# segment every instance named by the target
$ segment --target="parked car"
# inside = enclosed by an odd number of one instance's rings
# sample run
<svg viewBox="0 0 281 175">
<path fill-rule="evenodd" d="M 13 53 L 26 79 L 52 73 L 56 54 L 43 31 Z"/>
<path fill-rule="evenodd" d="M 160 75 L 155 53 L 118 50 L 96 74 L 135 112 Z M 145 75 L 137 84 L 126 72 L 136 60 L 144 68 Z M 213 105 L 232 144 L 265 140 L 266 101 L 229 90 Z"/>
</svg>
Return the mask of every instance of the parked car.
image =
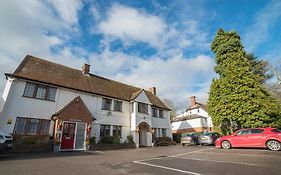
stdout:
<svg viewBox="0 0 281 175">
<path fill-rule="evenodd" d="M 233 147 L 243 147 L 264 148 L 268 148 L 268 149 L 276 151 L 281 150 L 281 130 L 276 128 L 272 128 L 268 127 L 270 128 L 262 128 L 242 129 L 235 132 L 231 135 L 221 137 L 217 139 L 215 145 L 220 148 L 229 149 Z"/>
<path fill-rule="evenodd" d="M 206 132 L 204 133 L 198 137 L 198 143 L 201 145 L 214 145 L 216 140 L 216 139 L 220 137 L 220 134 L 216 132 Z"/>
<path fill-rule="evenodd" d="M 9 134 L 5 133 L 1 131 L 0 132 L 0 152 L 2 152 L 2 151 L 12 147 L 12 136 Z"/>
<path fill-rule="evenodd" d="M 181 139 L 181 143 L 183 146 L 188 145 L 197 145 L 198 143 L 198 138 L 200 134 L 201 134 L 203 133 L 196 132 L 194 133 L 183 133 Z"/>
</svg>

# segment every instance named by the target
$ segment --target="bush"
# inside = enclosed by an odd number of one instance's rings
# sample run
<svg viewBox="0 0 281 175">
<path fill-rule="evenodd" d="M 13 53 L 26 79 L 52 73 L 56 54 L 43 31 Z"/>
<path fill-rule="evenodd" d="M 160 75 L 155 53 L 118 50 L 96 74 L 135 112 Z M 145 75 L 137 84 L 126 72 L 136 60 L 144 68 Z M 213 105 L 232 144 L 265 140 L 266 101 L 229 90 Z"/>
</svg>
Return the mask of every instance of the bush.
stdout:
<svg viewBox="0 0 281 175">
<path fill-rule="evenodd" d="M 106 137 L 102 137 L 100 141 L 102 144 L 113 144 L 114 143 L 114 139 L 113 136 L 104 136 Z"/>
<path fill-rule="evenodd" d="M 132 135 L 128 135 L 127 138 L 126 142 L 129 143 L 134 143 L 133 138 L 133 136 Z"/>
<path fill-rule="evenodd" d="M 155 138 L 155 143 L 158 147 L 158 145 L 161 146 L 166 146 L 171 144 L 172 140 L 171 138 L 167 137 L 157 137 L 159 138 Z"/>
<path fill-rule="evenodd" d="M 118 136 L 114 136 L 113 139 L 113 144 L 120 144 L 120 137 Z"/>
<path fill-rule="evenodd" d="M 96 144 L 96 137 L 94 136 L 93 135 L 90 139 L 90 144 Z"/>
<path fill-rule="evenodd" d="M 180 133 L 173 133 L 173 139 L 176 143 L 180 143 L 181 141 L 181 137 L 182 137 Z"/>
</svg>

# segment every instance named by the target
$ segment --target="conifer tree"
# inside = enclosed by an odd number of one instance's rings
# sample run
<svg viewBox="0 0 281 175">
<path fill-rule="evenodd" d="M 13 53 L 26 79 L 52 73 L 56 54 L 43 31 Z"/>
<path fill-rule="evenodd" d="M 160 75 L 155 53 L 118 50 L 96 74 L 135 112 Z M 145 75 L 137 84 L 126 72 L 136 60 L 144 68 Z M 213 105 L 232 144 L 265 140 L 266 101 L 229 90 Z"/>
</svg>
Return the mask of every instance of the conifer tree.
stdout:
<svg viewBox="0 0 281 175">
<path fill-rule="evenodd" d="M 253 73 L 251 65 L 249 61 L 246 57 L 246 53 L 240 40 L 240 36 L 235 32 L 226 32 L 220 29 L 217 34 L 212 43 L 211 48 L 216 57 L 216 63 L 215 70 L 219 77 L 213 80 L 210 90 L 208 102 L 209 114 L 211 115 L 214 125 L 221 128 L 223 133 L 229 133 L 241 128 L 276 126 L 280 126 L 281 118 L 281 111 L 280 104 L 268 93 L 259 80 L 259 76 Z"/>
</svg>

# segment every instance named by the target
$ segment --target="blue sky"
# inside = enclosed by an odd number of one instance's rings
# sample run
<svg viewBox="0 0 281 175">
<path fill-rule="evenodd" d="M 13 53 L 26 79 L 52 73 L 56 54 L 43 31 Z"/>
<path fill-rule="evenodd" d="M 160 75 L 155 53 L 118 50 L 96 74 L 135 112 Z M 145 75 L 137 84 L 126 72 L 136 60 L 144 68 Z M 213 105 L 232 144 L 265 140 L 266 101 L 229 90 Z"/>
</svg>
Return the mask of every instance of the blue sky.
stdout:
<svg viewBox="0 0 281 175">
<path fill-rule="evenodd" d="M 0 90 L 3 91 L 5 83 L 4 72 L 13 72 L 25 55 L 30 54 L 63 64 L 75 68 L 80 69 L 85 62 L 91 64 L 91 72 L 102 76 L 120 81 L 146 89 L 153 86 L 157 86 L 157 93 L 162 99 L 167 98 L 173 102 L 179 112 L 184 110 L 189 104 L 189 97 L 195 95 L 200 102 L 207 102 L 208 92 L 211 81 L 216 75 L 213 71 L 214 61 L 214 56 L 210 49 L 210 44 L 219 28 L 226 30 L 236 30 L 240 35 L 246 51 L 266 60 L 273 64 L 281 59 L 281 1 L 257 0 L 253 1 L 235 0 L 175 0 L 171 1 L 167 0 L 155 1 L 157 0 L 108 1 L 100 0 L 96 1 L 84 0 L 56 0 L 42 1 L 28 0 L 24 1 L 18 0 L 2 0 L 0 4 L 0 21 L 1 25 L 0 32 L 0 72 L 2 76 L 0 83 Z"/>
</svg>

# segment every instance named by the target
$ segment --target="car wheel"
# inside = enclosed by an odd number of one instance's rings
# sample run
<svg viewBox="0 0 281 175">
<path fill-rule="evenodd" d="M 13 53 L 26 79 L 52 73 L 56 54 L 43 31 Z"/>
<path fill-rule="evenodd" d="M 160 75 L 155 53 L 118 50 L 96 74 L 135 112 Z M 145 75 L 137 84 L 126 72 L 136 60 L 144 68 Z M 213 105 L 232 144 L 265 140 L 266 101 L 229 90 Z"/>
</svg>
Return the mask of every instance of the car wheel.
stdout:
<svg viewBox="0 0 281 175">
<path fill-rule="evenodd" d="M 231 147 L 231 145 L 229 141 L 224 140 L 224 141 L 221 142 L 221 147 L 224 149 L 230 149 Z"/>
<path fill-rule="evenodd" d="M 182 146 L 185 146 L 184 142 L 183 144 L 182 142 Z"/>
<path fill-rule="evenodd" d="M 267 148 L 273 151 L 277 151 L 281 150 L 281 143 L 279 141 L 275 140 L 270 140 L 266 142 L 266 144 Z"/>
</svg>

